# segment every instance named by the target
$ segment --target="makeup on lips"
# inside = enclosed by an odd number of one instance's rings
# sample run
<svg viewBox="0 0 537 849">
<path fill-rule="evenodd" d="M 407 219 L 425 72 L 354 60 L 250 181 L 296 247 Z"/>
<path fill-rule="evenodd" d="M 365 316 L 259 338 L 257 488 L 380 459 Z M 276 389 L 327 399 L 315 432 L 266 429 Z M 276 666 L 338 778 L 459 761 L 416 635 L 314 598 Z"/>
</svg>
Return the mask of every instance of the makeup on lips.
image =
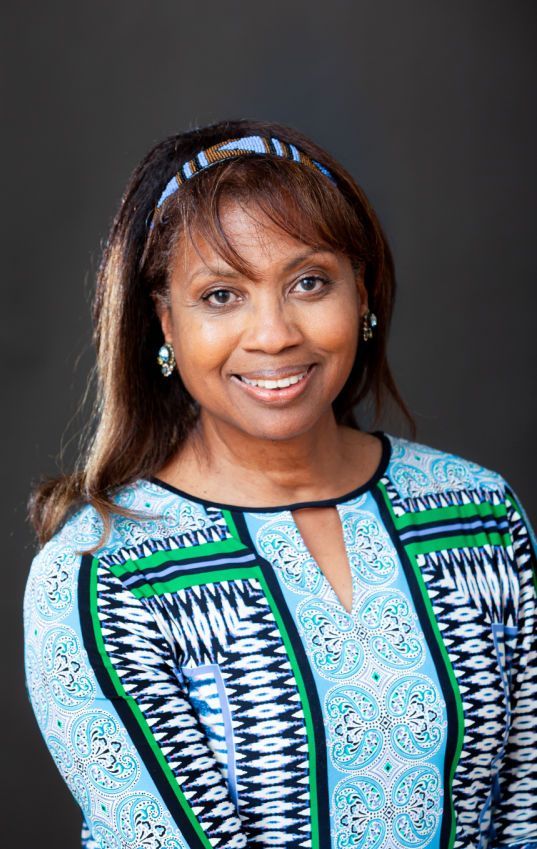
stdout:
<svg viewBox="0 0 537 849">
<path fill-rule="evenodd" d="M 274 402 L 291 400 L 297 397 L 304 391 L 311 381 L 311 376 L 315 368 L 315 364 L 311 364 L 301 371 L 297 371 L 285 377 L 260 379 L 255 379 L 235 374 L 230 379 L 252 397 L 263 401 Z"/>
</svg>

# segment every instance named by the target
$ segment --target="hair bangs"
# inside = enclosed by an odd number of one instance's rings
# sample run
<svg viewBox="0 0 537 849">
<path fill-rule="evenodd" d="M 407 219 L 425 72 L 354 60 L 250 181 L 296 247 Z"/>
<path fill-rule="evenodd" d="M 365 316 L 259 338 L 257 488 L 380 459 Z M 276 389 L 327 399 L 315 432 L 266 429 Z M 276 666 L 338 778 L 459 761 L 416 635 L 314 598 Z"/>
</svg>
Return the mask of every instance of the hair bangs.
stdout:
<svg viewBox="0 0 537 849">
<path fill-rule="evenodd" d="M 233 246 L 222 223 L 222 212 L 228 203 L 256 206 L 278 228 L 297 240 L 317 249 L 327 249 L 346 254 L 354 265 L 368 260 L 370 247 L 359 218 L 342 194 L 327 178 L 313 169 L 291 161 L 248 156 L 215 165 L 188 181 L 166 203 L 168 208 L 164 213 L 175 219 L 177 227 L 171 252 L 175 253 L 184 238 L 195 244 L 196 235 L 201 236 L 230 266 L 240 273 L 255 280 L 255 271 Z"/>
</svg>

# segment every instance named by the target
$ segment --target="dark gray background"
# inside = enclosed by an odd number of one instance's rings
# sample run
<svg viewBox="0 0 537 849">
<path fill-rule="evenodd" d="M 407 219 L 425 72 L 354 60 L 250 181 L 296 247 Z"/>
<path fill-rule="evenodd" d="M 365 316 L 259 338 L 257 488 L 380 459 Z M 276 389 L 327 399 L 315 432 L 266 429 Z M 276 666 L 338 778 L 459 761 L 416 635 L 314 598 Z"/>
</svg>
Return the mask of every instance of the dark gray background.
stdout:
<svg viewBox="0 0 537 849">
<path fill-rule="evenodd" d="M 517 490 L 531 517 L 536 515 L 534 450 L 536 409 L 532 362 L 535 356 L 535 56 L 536 18 L 532 2 L 483 0 L 350 2 L 190 3 L 93 0 L 88 4 L 12 2 L 2 24 L 3 98 L 3 269 L 1 323 L 3 406 L 3 538 L 4 712 L 7 793 L 3 797 L 2 845 L 22 849 L 75 849 L 79 844 L 80 814 L 43 743 L 23 688 L 22 595 L 35 543 L 25 520 L 25 503 L 32 480 L 56 471 L 62 434 L 67 469 L 76 451 L 77 407 L 91 365 L 89 303 L 101 247 L 129 173 L 149 147 L 166 135 L 225 117 L 275 120 L 294 125 L 328 148 L 357 177 L 377 210 L 394 250 L 399 287 L 390 351 L 395 377 L 419 424 L 418 440 L 459 454 L 501 472 Z"/>
</svg>

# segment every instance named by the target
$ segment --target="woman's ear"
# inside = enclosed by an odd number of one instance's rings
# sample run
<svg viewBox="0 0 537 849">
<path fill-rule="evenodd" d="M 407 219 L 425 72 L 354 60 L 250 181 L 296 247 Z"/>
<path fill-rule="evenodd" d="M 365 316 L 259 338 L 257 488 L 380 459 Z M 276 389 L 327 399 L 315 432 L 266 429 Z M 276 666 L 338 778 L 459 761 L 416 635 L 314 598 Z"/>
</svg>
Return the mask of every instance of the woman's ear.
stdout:
<svg viewBox="0 0 537 849">
<path fill-rule="evenodd" d="M 368 295 L 364 280 L 365 276 L 365 262 L 356 263 L 353 263 L 353 267 L 360 305 L 358 310 L 361 318 L 368 310 Z"/>
<path fill-rule="evenodd" d="M 172 327 L 170 307 L 166 296 L 159 292 L 152 292 L 151 297 L 155 307 L 155 311 L 160 324 L 165 341 L 170 342 L 172 341 Z"/>
</svg>

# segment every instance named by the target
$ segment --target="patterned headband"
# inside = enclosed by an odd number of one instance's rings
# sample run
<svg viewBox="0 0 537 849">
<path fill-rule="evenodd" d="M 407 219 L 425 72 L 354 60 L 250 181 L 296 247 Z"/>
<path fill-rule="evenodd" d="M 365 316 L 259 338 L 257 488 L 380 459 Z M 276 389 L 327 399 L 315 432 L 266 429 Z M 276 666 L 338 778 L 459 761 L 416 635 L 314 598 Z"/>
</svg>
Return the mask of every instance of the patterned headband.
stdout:
<svg viewBox="0 0 537 849">
<path fill-rule="evenodd" d="M 197 153 L 193 158 L 181 166 L 179 170 L 169 181 L 163 191 L 153 212 L 152 217 L 170 195 L 174 194 L 184 182 L 204 170 L 221 161 L 245 154 L 276 156 L 301 163 L 311 168 L 315 168 L 326 176 L 337 186 L 337 182 L 328 169 L 319 162 L 313 159 L 294 145 L 280 140 L 274 137 L 248 136 L 223 141 Z M 152 219 L 149 228 L 153 228 L 154 224 Z"/>
</svg>

